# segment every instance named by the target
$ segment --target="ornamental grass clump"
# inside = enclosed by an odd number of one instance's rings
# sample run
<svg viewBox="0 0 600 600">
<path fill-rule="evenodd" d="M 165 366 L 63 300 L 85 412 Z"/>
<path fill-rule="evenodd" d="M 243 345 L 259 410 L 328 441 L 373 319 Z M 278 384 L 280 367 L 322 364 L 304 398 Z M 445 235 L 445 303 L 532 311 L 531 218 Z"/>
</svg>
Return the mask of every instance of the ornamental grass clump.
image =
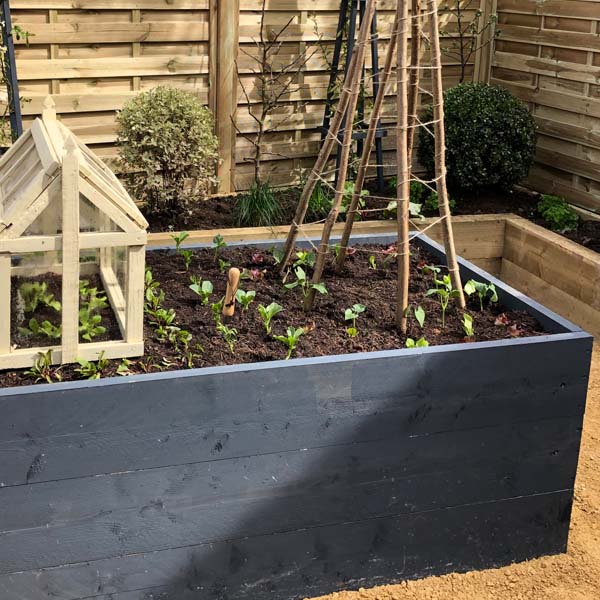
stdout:
<svg viewBox="0 0 600 600">
<path fill-rule="evenodd" d="M 213 118 L 209 109 L 203 106 L 195 94 L 164 86 L 159 86 L 149 91 L 141 93 L 129 101 L 117 115 L 117 128 L 120 157 L 127 175 L 128 186 L 135 199 L 145 203 L 145 211 L 148 215 L 170 219 L 174 223 L 184 222 L 189 215 L 192 202 L 204 198 L 209 192 L 215 181 L 215 170 L 218 159 L 218 141 L 213 132 Z"/>
<path fill-rule="evenodd" d="M 495 187 L 507 190 L 526 177 L 533 162 L 536 142 L 536 124 L 525 104 L 504 88 L 480 83 L 464 83 L 447 90 L 444 95 L 445 125 L 447 152 L 448 186 L 455 191 L 473 191 Z M 428 171 L 429 178 L 434 176 L 435 141 L 431 125 L 420 130 L 418 144 L 418 158 Z M 425 124 L 433 121 L 433 106 L 427 106 L 421 119 Z"/>
</svg>

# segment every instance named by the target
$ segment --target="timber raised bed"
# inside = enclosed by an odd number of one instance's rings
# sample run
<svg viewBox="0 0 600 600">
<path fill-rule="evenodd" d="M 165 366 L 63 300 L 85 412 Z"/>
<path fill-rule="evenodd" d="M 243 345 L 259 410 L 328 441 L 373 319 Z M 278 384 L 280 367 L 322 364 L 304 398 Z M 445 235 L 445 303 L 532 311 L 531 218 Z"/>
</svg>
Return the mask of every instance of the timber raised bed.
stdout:
<svg viewBox="0 0 600 600">
<path fill-rule="evenodd" d="M 215 599 L 291 599 L 439 573 L 485 568 L 566 550 L 593 339 L 575 326 L 492 277 L 504 307 L 528 311 L 549 333 L 539 337 L 210 368 L 103 380 L 0 390 L 0 597 L 4 600 L 107 598 L 121 600 L 206 598 Z M 464 259 L 461 263 L 462 278 L 491 279 Z M 419 242 L 440 259 L 444 256 L 438 245 L 425 239 Z M 372 238 L 361 242 L 385 243 L 386 239 Z"/>
</svg>

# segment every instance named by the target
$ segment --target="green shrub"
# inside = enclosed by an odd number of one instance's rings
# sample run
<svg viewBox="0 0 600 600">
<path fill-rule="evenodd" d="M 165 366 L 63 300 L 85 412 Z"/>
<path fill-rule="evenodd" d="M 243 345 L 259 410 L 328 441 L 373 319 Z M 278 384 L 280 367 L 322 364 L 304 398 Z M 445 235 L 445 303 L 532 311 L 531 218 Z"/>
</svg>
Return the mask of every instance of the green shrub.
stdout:
<svg viewBox="0 0 600 600">
<path fill-rule="evenodd" d="M 268 226 L 276 224 L 282 219 L 282 213 L 280 205 L 270 185 L 266 182 L 254 181 L 249 191 L 239 196 L 237 199 L 234 210 L 235 221 L 238 226 Z"/>
<path fill-rule="evenodd" d="M 319 221 L 327 217 L 330 211 L 332 204 L 333 192 L 327 185 L 318 180 L 310 198 L 306 216 L 306 220 L 310 222 L 315 221 Z"/>
<path fill-rule="evenodd" d="M 536 125 L 528 111 L 526 105 L 502 87 L 476 83 L 465 83 L 447 90 L 445 94 L 445 119 L 447 154 L 448 184 L 451 189 L 461 191 L 473 191 L 488 187 L 510 188 L 527 176 L 534 157 L 536 138 Z M 421 130 L 418 141 L 418 158 L 432 177 L 434 171 L 434 138 L 427 131 Z M 425 123 L 433 120 L 433 107 L 428 105 L 422 118 Z"/>
<path fill-rule="evenodd" d="M 145 210 L 148 215 L 165 217 L 177 222 L 184 221 L 189 214 L 191 201 L 201 199 L 206 196 L 215 180 L 214 174 L 217 163 L 218 140 L 213 133 L 213 119 L 210 110 L 203 106 L 194 94 L 162 85 L 147 92 L 141 93 L 129 101 L 117 115 L 118 139 L 121 159 L 127 173 L 128 184 L 134 199 L 145 202 Z"/>
<path fill-rule="evenodd" d="M 538 204 L 537 209 L 539 213 L 547 223 L 551 230 L 563 233 L 574 230 L 578 227 L 579 218 L 577 214 L 563 198 L 550 195 L 544 195 Z"/>
</svg>

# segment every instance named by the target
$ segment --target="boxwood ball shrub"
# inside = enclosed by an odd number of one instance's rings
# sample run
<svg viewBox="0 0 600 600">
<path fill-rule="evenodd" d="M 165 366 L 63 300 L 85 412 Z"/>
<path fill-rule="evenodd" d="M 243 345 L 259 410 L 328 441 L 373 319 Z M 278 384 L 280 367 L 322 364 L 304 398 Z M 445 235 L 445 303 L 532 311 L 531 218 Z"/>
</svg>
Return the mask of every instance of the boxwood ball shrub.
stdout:
<svg viewBox="0 0 600 600">
<path fill-rule="evenodd" d="M 449 89 L 444 93 L 448 180 L 449 187 L 456 191 L 472 191 L 493 187 L 508 189 L 526 177 L 533 161 L 536 141 L 536 125 L 525 104 L 502 87 L 478 83 L 464 83 Z M 434 137 L 421 128 L 418 141 L 418 157 L 431 176 L 434 172 Z M 427 106 L 421 119 L 426 123 L 433 120 L 433 106 Z"/>
<path fill-rule="evenodd" d="M 117 115 L 118 139 L 121 161 L 127 174 L 126 179 L 131 192 L 136 200 L 144 202 L 146 215 L 171 219 L 175 222 L 183 222 L 190 211 L 191 202 L 205 198 L 215 180 L 215 169 L 218 158 L 218 141 L 213 132 L 213 118 L 209 109 L 203 106 L 195 94 L 164 86 L 159 86 L 149 91 L 141 93 L 129 101 Z"/>
</svg>

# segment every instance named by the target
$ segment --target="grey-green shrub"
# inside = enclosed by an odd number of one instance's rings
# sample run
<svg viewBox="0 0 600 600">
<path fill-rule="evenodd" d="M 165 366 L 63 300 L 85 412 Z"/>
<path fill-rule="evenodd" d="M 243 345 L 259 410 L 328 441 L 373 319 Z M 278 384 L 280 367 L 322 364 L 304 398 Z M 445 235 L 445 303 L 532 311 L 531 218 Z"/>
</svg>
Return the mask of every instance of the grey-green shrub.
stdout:
<svg viewBox="0 0 600 600">
<path fill-rule="evenodd" d="M 472 191 L 493 187 L 508 189 L 526 177 L 534 158 L 536 139 L 536 125 L 525 104 L 502 87 L 478 83 L 464 83 L 449 89 L 444 93 L 448 180 L 449 188 L 458 191 Z M 434 137 L 424 130 L 420 130 L 418 142 L 418 158 L 431 176 L 434 171 Z M 427 123 L 433 120 L 433 107 L 427 106 L 421 119 Z"/>
<path fill-rule="evenodd" d="M 218 141 L 213 132 L 213 118 L 209 109 L 203 106 L 196 96 L 188 92 L 164 86 L 159 86 L 147 92 L 141 93 L 129 101 L 117 115 L 118 139 L 121 159 L 127 173 L 128 186 L 135 199 L 144 202 L 146 214 L 169 218 L 176 222 L 184 221 L 190 209 L 190 202 L 205 197 L 215 181 L 215 170 L 218 158 Z"/>
</svg>

